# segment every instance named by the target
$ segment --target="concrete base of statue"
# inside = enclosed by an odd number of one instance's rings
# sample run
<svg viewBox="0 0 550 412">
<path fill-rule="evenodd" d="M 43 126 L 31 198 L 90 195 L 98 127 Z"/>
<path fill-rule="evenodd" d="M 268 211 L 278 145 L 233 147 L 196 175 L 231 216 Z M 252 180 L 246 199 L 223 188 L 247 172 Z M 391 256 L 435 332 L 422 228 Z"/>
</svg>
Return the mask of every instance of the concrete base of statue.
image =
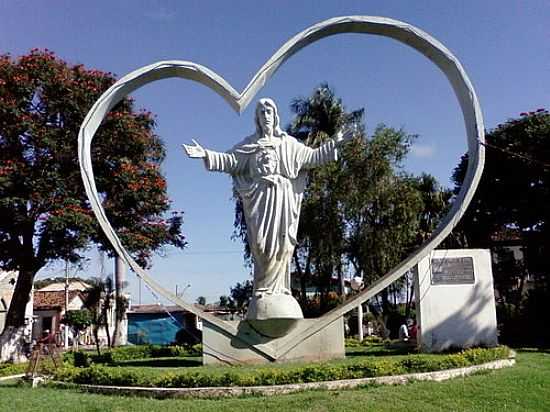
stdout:
<svg viewBox="0 0 550 412">
<path fill-rule="evenodd" d="M 296 325 L 298 320 L 303 319 L 303 314 L 298 302 L 294 297 L 288 294 L 261 294 L 252 298 L 249 304 L 246 319 L 254 330 L 260 334 L 271 338 L 275 338 L 283 336 L 290 332 Z"/>
<path fill-rule="evenodd" d="M 255 364 L 270 363 L 275 361 L 255 350 L 255 346 L 269 345 L 274 348 L 276 353 L 291 336 L 286 336 L 271 338 L 257 332 L 249 320 L 229 322 L 239 331 L 236 337 L 203 319 L 203 364 L 207 365 L 220 364 Z M 343 318 L 339 318 L 324 328 L 299 342 L 287 352 L 278 356 L 275 362 L 320 361 L 345 357 L 344 332 Z M 308 329 L 319 320 L 315 319 L 293 319 L 292 334 Z M 238 336 L 245 336 L 253 345 L 245 343 Z M 264 320 L 264 322 L 272 321 L 276 324 L 280 322 L 280 318 L 273 320 Z"/>
</svg>

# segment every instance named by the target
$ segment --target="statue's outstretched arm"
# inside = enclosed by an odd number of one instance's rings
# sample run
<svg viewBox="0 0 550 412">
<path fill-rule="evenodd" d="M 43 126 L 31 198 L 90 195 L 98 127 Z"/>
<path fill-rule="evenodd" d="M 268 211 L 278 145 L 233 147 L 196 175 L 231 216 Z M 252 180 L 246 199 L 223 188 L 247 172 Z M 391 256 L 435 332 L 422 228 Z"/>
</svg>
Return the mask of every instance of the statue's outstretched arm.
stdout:
<svg viewBox="0 0 550 412">
<path fill-rule="evenodd" d="M 201 158 L 204 160 L 205 166 L 209 171 L 215 171 L 228 173 L 232 174 L 236 170 L 237 164 L 237 159 L 234 153 L 222 153 L 204 149 L 199 143 L 192 139 L 193 145 L 189 145 L 183 144 L 183 149 L 190 158 Z"/>
<path fill-rule="evenodd" d="M 356 132 L 356 128 L 346 128 L 338 131 L 334 136 L 319 147 L 315 149 L 307 148 L 305 157 L 303 163 L 303 168 L 313 168 L 338 159 L 338 148 L 343 144 L 351 140 Z"/>
<path fill-rule="evenodd" d="M 193 139 L 192 138 L 193 145 L 189 145 L 183 144 L 182 146 L 187 155 L 191 158 L 205 158 L 206 156 L 206 150 L 197 142 Z"/>
<path fill-rule="evenodd" d="M 332 138 L 338 146 L 339 146 L 349 141 L 353 138 L 357 131 L 357 127 L 358 126 L 354 125 L 353 126 L 349 126 L 338 130 Z"/>
</svg>

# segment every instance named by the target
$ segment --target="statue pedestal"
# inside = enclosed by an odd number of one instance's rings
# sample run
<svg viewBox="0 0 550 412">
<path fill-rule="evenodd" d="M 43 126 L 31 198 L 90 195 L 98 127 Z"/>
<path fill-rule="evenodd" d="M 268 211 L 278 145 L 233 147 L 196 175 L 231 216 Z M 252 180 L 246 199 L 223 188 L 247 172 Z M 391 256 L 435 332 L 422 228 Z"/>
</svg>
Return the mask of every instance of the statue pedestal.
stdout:
<svg viewBox="0 0 550 412">
<path fill-rule="evenodd" d="M 315 323 L 318 319 L 294 319 L 293 327 L 289 335 L 273 338 L 268 337 L 257 332 L 249 320 L 229 322 L 238 330 L 237 336 L 233 336 L 203 319 L 203 364 L 207 365 L 218 364 L 257 364 L 275 362 L 319 361 L 345 357 L 344 333 L 343 318 L 339 318 L 319 331 L 297 343 L 292 349 L 285 353 L 279 353 L 278 349 L 296 333 L 307 329 Z M 277 360 L 270 359 L 256 350 L 254 346 L 262 346 L 269 345 L 277 352 Z M 252 343 L 248 343 L 238 338 L 246 335 L 247 341 Z M 261 321 L 279 323 L 279 319 Z"/>
</svg>

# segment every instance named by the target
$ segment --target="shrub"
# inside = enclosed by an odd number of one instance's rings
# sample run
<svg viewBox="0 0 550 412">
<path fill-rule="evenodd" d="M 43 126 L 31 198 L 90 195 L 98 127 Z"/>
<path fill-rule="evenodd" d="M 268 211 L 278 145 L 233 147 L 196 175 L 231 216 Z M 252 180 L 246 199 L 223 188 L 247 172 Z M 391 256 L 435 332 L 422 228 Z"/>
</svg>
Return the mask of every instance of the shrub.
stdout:
<svg viewBox="0 0 550 412">
<path fill-rule="evenodd" d="M 57 372 L 56 379 L 68 382 L 104 385 L 178 387 L 237 386 L 272 385 L 372 377 L 441 370 L 474 365 L 508 357 L 510 352 L 507 346 L 487 349 L 469 349 L 458 353 L 435 355 L 415 354 L 400 358 L 369 358 L 347 363 L 321 363 L 302 365 L 290 365 L 284 368 L 267 368 L 254 371 L 243 367 L 237 367 L 221 374 L 214 369 L 199 371 L 170 372 L 159 375 L 148 375 L 136 369 L 112 368 L 96 365 L 85 368 L 68 367 Z"/>
<path fill-rule="evenodd" d="M 20 374 L 25 373 L 27 366 L 28 368 L 28 363 L 19 363 L 15 364 L 13 363 L 8 362 L 4 363 L 0 363 L 0 377 L 1 377 Z"/>
<path fill-rule="evenodd" d="M 100 356 L 96 353 L 80 351 L 66 353 L 64 356 L 65 361 L 77 367 L 88 367 L 94 364 L 115 364 L 126 361 L 154 358 L 169 357 L 175 357 L 196 356 L 202 354 L 202 345 L 198 344 L 191 347 L 177 346 L 145 345 L 126 346 L 114 348 L 103 352 Z"/>
<path fill-rule="evenodd" d="M 359 339 L 353 338 L 345 338 L 345 347 L 357 347 L 370 346 L 374 346 L 391 343 L 390 339 L 384 339 L 375 335 L 368 336 L 362 341 L 357 340 Z"/>
</svg>

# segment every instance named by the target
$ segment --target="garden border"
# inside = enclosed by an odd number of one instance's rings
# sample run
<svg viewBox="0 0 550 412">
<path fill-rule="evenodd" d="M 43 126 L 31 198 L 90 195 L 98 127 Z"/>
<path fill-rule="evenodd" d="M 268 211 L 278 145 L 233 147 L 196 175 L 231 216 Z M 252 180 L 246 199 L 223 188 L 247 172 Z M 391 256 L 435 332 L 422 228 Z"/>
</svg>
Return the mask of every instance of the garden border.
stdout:
<svg viewBox="0 0 550 412">
<path fill-rule="evenodd" d="M 21 374 L 12 375 L 4 376 L 0 377 L 0 382 L 5 381 L 7 381 L 24 377 L 25 375 L 26 377 L 25 373 L 21 373 Z"/>
<path fill-rule="evenodd" d="M 387 376 L 329 381 L 277 385 L 245 386 L 209 387 L 197 388 L 172 388 L 116 386 L 79 384 L 56 381 L 52 381 L 48 384 L 58 387 L 69 388 L 77 388 L 86 392 L 124 396 L 142 396 L 160 399 L 171 398 L 217 398 L 250 395 L 268 396 L 293 393 L 308 390 L 336 390 L 354 388 L 368 384 L 390 385 L 404 384 L 415 381 L 442 381 L 458 377 L 463 377 L 471 375 L 479 371 L 500 369 L 514 366 L 516 362 L 515 357 L 516 353 L 513 350 L 507 359 L 502 359 L 473 366 L 436 371 Z"/>
</svg>

